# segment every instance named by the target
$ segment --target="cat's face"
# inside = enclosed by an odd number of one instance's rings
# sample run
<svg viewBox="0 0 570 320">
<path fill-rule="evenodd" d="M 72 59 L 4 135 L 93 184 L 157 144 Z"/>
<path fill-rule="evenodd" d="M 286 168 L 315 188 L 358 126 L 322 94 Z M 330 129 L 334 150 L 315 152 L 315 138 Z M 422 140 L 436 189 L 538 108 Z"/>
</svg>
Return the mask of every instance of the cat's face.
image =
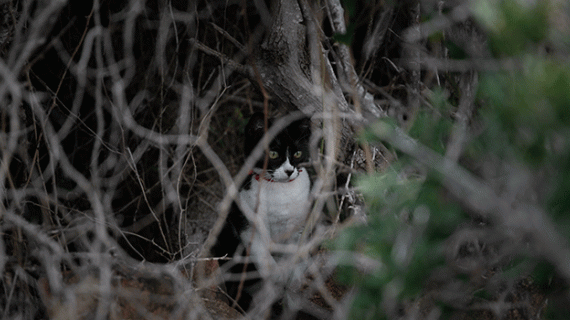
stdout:
<svg viewBox="0 0 570 320">
<path fill-rule="evenodd" d="M 292 123 L 274 138 L 265 154 L 257 161 L 254 170 L 255 173 L 262 174 L 265 179 L 279 182 L 284 182 L 294 180 L 303 169 L 301 165 L 309 160 L 309 151 L 308 147 L 310 136 L 310 120 L 305 118 Z M 245 151 L 247 157 L 265 133 L 263 113 L 256 113 L 250 119 L 245 131 Z M 267 158 L 267 165 L 264 171 L 265 158 Z M 272 121 L 267 121 L 270 128 Z"/>
</svg>

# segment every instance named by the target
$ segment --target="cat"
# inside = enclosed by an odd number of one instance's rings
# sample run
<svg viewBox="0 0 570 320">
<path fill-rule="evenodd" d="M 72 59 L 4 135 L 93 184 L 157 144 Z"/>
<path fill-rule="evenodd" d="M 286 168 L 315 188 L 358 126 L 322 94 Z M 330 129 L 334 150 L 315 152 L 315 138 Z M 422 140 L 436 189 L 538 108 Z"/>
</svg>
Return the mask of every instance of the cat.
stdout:
<svg viewBox="0 0 570 320">
<path fill-rule="evenodd" d="M 292 123 L 275 136 L 250 173 L 240 190 L 238 198 L 243 209 L 256 216 L 266 234 L 276 243 L 296 243 L 300 238 L 309 208 L 311 183 L 307 170 L 304 166 L 309 160 L 309 141 L 311 136 L 310 121 L 307 117 Z M 217 257 L 227 256 L 231 258 L 246 257 L 250 262 L 234 264 L 228 271 L 233 278 L 225 281 L 226 292 L 244 311 L 251 305 L 255 292 L 261 287 L 259 278 L 243 281 L 240 276 L 246 271 L 248 275 L 254 274 L 263 268 L 258 268 L 260 263 L 275 264 L 280 255 L 269 253 L 266 240 L 240 209 L 234 204 L 212 250 L 212 254 Z M 245 128 L 245 138 L 244 151 L 246 160 L 274 121 L 268 118 L 268 129 L 266 131 L 264 113 L 254 113 Z M 243 288 L 239 288 L 242 282 Z M 222 266 L 225 261 L 221 260 Z"/>
</svg>

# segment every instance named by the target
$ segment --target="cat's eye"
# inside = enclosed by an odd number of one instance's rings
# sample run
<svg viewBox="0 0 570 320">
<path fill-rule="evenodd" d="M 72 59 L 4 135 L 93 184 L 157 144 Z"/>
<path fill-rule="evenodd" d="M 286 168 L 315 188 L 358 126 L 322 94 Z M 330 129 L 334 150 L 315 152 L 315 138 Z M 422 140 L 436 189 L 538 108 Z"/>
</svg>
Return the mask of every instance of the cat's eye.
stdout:
<svg viewBox="0 0 570 320">
<path fill-rule="evenodd" d="M 274 151 L 269 151 L 269 158 L 272 159 L 276 159 L 278 156 L 278 152 Z"/>
<path fill-rule="evenodd" d="M 295 152 L 293 156 L 296 158 L 300 158 L 302 155 L 302 151 L 298 151 L 296 152 Z"/>
</svg>

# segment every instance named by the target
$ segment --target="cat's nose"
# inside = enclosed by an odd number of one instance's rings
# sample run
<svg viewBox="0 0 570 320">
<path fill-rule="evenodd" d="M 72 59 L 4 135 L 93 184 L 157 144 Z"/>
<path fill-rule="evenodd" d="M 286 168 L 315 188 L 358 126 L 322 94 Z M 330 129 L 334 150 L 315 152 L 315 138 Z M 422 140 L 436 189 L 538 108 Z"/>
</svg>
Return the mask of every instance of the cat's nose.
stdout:
<svg viewBox="0 0 570 320">
<path fill-rule="evenodd" d="M 290 177 L 294 172 L 294 170 L 285 170 L 285 173 L 288 174 L 286 175 Z"/>
</svg>

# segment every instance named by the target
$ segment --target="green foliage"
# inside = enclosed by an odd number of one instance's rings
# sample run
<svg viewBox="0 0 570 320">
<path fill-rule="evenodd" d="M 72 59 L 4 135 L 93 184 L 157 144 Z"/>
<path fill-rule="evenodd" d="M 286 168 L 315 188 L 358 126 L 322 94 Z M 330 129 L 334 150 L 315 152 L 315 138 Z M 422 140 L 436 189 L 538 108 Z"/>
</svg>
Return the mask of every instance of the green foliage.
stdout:
<svg viewBox="0 0 570 320">
<path fill-rule="evenodd" d="M 510 171 L 499 171 L 505 181 L 515 180 L 521 174 L 537 185 L 515 187 L 532 189 L 538 196 L 535 205 L 539 206 L 553 219 L 563 235 L 570 238 L 570 138 L 570 66 L 567 61 L 562 62 L 553 55 L 545 55 L 541 47 L 549 41 L 551 7 L 548 1 L 480 0 L 473 3 L 473 12 L 482 26 L 486 29 L 491 51 L 497 58 L 510 58 L 516 62 L 497 71 L 479 73 L 477 122 L 483 125 L 466 145 L 460 163 L 468 166 L 468 171 L 482 179 L 488 178 L 477 170 L 489 164 L 498 170 L 508 167 Z M 341 254 L 343 266 L 339 271 L 339 280 L 358 287 L 351 315 L 355 319 L 375 319 L 388 317 L 395 302 L 418 295 L 425 281 L 435 270 L 445 265 L 445 243 L 458 226 L 471 220 L 462 209 L 463 199 L 453 198 L 443 184 L 447 172 L 432 173 L 429 168 L 417 164 L 422 161 L 399 153 L 398 158 L 385 172 L 360 177 L 357 183 L 365 198 L 368 208 L 369 220 L 367 224 L 347 228 L 333 245 Z M 444 89 L 435 88 L 428 107 L 424 107 L 415 115 L 409 135 L 421 144 L 443 156 L 453 129 L 453 114 L 457 111 Z M 519 277 L 534 266 L 533 274 L 539 286 L 548 283 L 556 272 L 552 262 L 530 252 L 522 246 L 512 263 L 505 267 L 505 277 Z M 394 120 L 383 120 L 366 129 L 360 138 L 371 143 L 382 141 L 388 144 L 395 125 Z M 489 294 L 481 289 L 480 295 Z"/>
<path fill-rule="evenodd" d="M 445 41 L 444 43 L 447 49 L 448 49 L 448 53 L 450 58 L 459 60 L 468 58 L 468 56 L 464 49 L 462 47 L 451 41 Z"/>
<path fill-rule="evenodd" d="M 348 284 L 356 284 L 360 289 L 353 305 L 352 318 L 364 318 L 377 319 L 385 316 L 387 310 L 383 306 L 386 300 L 394 298 L 400 299 L 413 297 L 420 292 L 425 281 L 433 270 L 445 263 L 443 243 L 466 217 L 456 203 L 448 199 L 438 179 L 431 175 L 426 176 L 421 172 L 417 172 L 411 164 L 411 159 L 404 157 L 387 171 L 359 179 L 358 185 L 364 196 L 370 212 L 368 224 L 353 227 L 346 230 L 340 235 L 335 244 L 336 249 L 349 253 L 344 256 L 344 267 L 339 270 L 339 279 Z M 421 140 L 432 141 L 440 145 L 445 130 L 449 125 L 439 125 L 443 119 L 427 112 L 417 118 L 415 124 L 419 127 L 411 131 L 421 132 L 421 127 L 427 130 Z M 378 263 L 370 270 L 354 264 L 352 253 L 362 254 Z M 389 121 L 368 130 L 363 136 L 369 137 L 388 134 L 393 124 Z"/>
<path fill-rule="evenodd" d="M 546 145 L 557 135 L 566 128 L 570 122 L 570 110 L 567 105 L 570 100 L 570 67 L 551 60 L 529 55 L 524 58 L 521 72 L 486 73 L 481 78 L 481 88 L 480 93 L 488 99 L 490 107 L 482 111 L 488 121 L 505 132 L 508 141 L 507 146 L 509 151 L 516 152 L 523 160 L 541 166 L 546 160 L 548 150 Z M 518 81 L 512 81 L 515 76 Z"/>
<path fill-rule="evenodd" d="M 426 108 L 417 112 L 416 118 L 409 132 L 411 136 L 440 154 L 444 154 L 446 141 L 453 124 L 451 116 L 452 110 L 451 106 L 447 100 L 446 94 L 441 89 L 437 88 L 431 96 L 431 103 L 436 108 L 435 110 Z"/>
<path fill-rule="evenodd" d="M 339 33 L 335 33 L 333 36 L 333 41 L 341 43 L 347 45 L 351 45 L 353 38 L 355 27 L 356 26 L 352 24 L 347 27 L 347 32 L 343 34 Z"/>
<path fill-rule="evenodd" d="M 386 299 L 395 298 L 400 299 L 412 297 L 418 294 L 433 269 L 444 264 L 443 242 L 465 218 L 458 205 L 447 198 L 437 177 L 431 175 L 427 176 L 413 165 L 413 159 L 403 156 L 385 172 L 361 177 L 357 183 L 365 198 L 370 213 L 368 224 L 349 228 L 340 236 L 335 244 L 336 248 L 345 252 L 356 252 L 377 261 L 378 265 L 372 270 L 365 270 L 351 262 L 355 260 L 349 253 L 345 257 L 345 266 L 339 271 L 339 279 L 345 283 L 354 284 L 361 288 L 353 306 L 353 318 L 366 318 L 377 319 L 385 316 L 387 310 L 382 306 Z M 450 107 L 443 98 L 444 94 L 440 91 L 433 96 L 432 103 L 437 109 L 425 109 L 418 113 L 410 132 L 412 136 L 441 152 L 451 128 Z M 386 119 L 364 131 L 362 140 L 377 141 L 391 134 L 395 124 L 394 120 Z"/>
<path fill-rule="evenodd" d="M 247 124 L 248 120 L 243 114 L 240 108 L 234 108 L 233 112 L 233 116 L 228 118 L 227 121 L 227 128 L 229 128 L 235 131 L 241 136 L 243 136 L 246 124 Z"/>
<path fill-rule="evenodd" d="M 384 1 L 372 0 L 341 0 L 342 7 L 344 8 L 346 20 L 346 32 L 333 34 L 332 39 L 336 42 L 350 46 L 357 37 L 355 37 L 357 33 L 357 28 L 361 27 L 367 23 L 367 18 L 364 18 L 369 15 L 371 11 L 375 11 L 382 6 L 386 6 L 391 7 L 395 5 L 393 0 Z"/>
<path fill-rule="evenodd" d="M 475 14 L 484 27 L 490 31 L 489 36 L 490 47 L 497 56 L 506 56 L 515 55 L 523 52 L 531 46 L 545 39 L 548 32 L 548 25 L 549 1 L 493 0 L 474 1 L 473 10 Z"/>
</svg>

